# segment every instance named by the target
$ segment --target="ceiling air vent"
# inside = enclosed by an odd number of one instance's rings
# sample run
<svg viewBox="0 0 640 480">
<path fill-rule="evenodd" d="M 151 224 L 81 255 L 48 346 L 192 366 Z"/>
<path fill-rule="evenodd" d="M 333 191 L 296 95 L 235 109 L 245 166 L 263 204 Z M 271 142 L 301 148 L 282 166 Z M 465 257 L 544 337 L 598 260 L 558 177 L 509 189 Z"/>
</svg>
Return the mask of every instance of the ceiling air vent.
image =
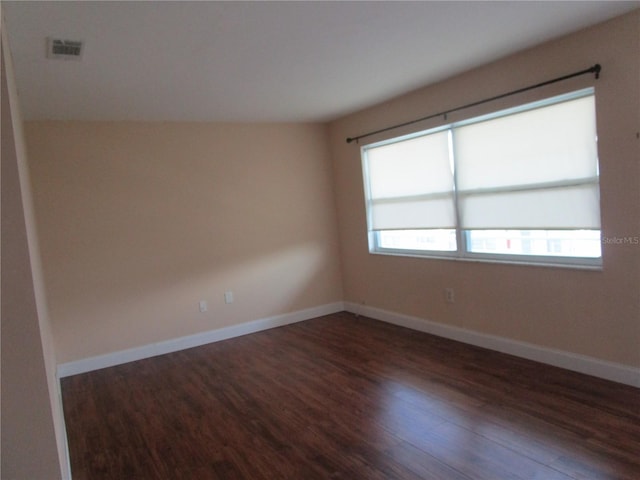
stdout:
<svg viewBox="0 0 640 480">
<path fill-rule="evenodd" d="M 83 52 L 83 44 L 81 41 L 67 40 L 51 38 L 47 38 L 47 58 L 54 59 L 63 59 L 80 60 Z"/>
</svg>

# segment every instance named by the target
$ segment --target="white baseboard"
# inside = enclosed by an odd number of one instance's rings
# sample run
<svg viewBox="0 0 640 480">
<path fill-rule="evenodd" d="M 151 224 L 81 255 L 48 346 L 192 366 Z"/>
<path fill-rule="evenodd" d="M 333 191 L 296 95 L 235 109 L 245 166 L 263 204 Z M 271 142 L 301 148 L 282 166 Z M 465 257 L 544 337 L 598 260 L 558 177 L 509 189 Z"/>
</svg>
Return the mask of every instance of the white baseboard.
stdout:
<svg viewBox="0 0 640 480">
<path fill-rule="evenodd" d="M 423 332 L 508 354 L 586 374 L 624 384 L 640 388 L 640 369 L 625 365 L 601 360 L 595 358 L 540 346 L 493 335 L 485 334 L 462 328 L 439 323 L 420 318 L 397 313 L 345 301 L 344 308 L 349 312 Z"/>
<path fill-rule="evenodd" d="M 60 378 L 186 349 L 294 323 L 345 310 L 354 313 L 389 323 L 451 339 L 578 372 L 640 388 L 640 369 L 625 365 L 528 343 L 435 322 L 416 317 L 349 302 L 337 302 L 307 309 L 257 320 L 156 343 L 61 364 L 57 365 L 57 374 Z"/>
<path fill-rule="evenodd" d="M 302 321 L 338 312 L 344 311 L 344 302 L 336 302 L 298 311 L 261 319 L 169 340 L 83 359 L 57 365 L 57 378 L 61 378 L 147 358 L 199 346 L 256 332 Z"/>
</svg>

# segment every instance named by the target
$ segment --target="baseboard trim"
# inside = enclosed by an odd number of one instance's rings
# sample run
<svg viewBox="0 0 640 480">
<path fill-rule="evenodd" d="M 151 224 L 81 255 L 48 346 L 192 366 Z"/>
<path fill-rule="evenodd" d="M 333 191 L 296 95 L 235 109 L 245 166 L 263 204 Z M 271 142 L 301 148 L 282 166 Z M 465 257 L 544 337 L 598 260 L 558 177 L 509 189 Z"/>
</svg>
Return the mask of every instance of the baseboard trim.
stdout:
<svg viewBox="0 0 640 480">
<path fill-rule="evenodd" d="M 597 377 L 640 388 L 640 369 L 625 365 L 601 360 L 595 358 L 540 346 L 493 335 L 485 334 L 462 328 L 443 324 L 416 317 L 349 302 L 344 302 L 345 310 L 355 314 L 366 316 L 374 319 L 473 345 L 559 367 Z"/>
<path fill-rule="evenodd" d="M 57 377 L 61 378 L 130 362 L 199 346 L 298 322 L 342 311 L 345 309 L 343 302 L 336 302 L 280 315 L 259 319 L 236 325 L 221 328 L 151 344 L 60 364 L 57 367 Z"/>
<path fill-rule="evenodd" d="M 274 316 L 178 338 L 60 364 L 57 367 L 57 377 L 61 378 L 199 346 L 290 324 L 346 310 L 349 312 L 415 330 L 551 365 L 640 388 L 640 369 L 621 364 L 519 341 L 440 323 L 413 316 L 349 302 L 336 302 L 294 312 Z"/>
</svg>

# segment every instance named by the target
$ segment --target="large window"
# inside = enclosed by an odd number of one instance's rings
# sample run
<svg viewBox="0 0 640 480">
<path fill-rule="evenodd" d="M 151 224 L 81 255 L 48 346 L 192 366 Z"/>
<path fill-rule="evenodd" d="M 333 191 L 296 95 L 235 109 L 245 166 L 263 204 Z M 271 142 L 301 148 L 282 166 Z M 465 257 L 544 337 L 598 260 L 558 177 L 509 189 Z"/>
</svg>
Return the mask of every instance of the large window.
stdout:
<svg viewBox="0 0 640 480">
<path fill-rule="evenodd" d="M 454 123 L 415 134 L 364 146 L 362 152 L 370 246 L 370 252 L 520 262 L 598 266 L 601 262 L 599 183 L 594 93 L 592 88 Z"/>
</svg>

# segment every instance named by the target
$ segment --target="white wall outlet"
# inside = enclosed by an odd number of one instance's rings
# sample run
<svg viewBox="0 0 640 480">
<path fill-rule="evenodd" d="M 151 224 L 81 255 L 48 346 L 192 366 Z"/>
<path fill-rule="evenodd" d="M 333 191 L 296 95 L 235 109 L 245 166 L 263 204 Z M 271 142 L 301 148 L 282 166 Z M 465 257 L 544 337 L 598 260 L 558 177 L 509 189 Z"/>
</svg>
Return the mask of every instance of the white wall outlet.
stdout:
<svg viewBox="0 0 640 480">
<path fill-rule="evenodd" d="M 234 302 L 234 296 L 232 291 L 226 291 L 224 294 L 224 300 L 226 304 L 230 304 Z"/>
<path fill-rule="evenodd" d="M 445 299 L 447 303 L 451 303 L 451 304 L 455 302 L 455 298 L 454 289 L 452 288 L 445 288 Z"/>
<path fill-rule="evenodd" d="M 206 300 L 203 300 L 199 301 L 199 311 L 202 313 L 206 312 L 208 309 L 208 305 Z"/>
</svg>

